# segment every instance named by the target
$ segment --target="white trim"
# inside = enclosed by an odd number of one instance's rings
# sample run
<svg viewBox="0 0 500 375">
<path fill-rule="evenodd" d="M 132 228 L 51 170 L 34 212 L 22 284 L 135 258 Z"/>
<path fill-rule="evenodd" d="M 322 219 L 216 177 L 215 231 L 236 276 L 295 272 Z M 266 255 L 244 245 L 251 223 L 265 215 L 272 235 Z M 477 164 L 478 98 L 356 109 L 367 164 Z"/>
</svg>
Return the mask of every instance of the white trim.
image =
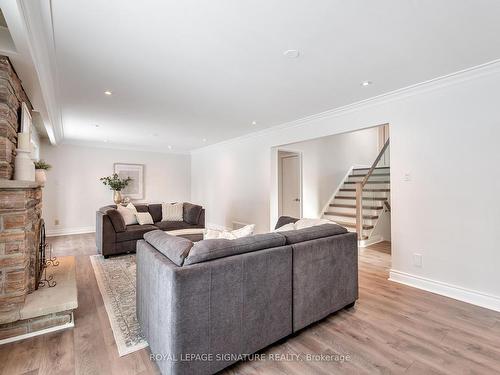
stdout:
<svg viewBox="0 0 500 375">
<path fill-rule="evenodd" d="M 128 145 L 109 143 L 98 142 L 82 140 L 69 139 L 65 139 L 59 143 L 63 145 L 68 145 L 89 148 L 120 150 L 140 152 L 157 153 L 161 154 L 184 155 L 190 155 L 190 151 L 183 151 L 169 150 L 168 148 L 164 147 L 160 149 L 152 146 Z"/>
<path fill-rule="evenodd" d="M 80 227 L 66 228 L 50 229 L 46 230 L 46 236 L 48 237 L 61 236 L 79 234 L 91 233 L 95 232 L 95 227 L 93 226 L 89 226 L 87 227 Z"/>
<path fill-rule="evenodd" d="M 384 239 L 381 235 L 377 234 L 377 235 L 370 236 L 368 239 L 364 240 L 360 240 L 358 241 L 358 245 L 360 248 L 364 248 L 374 244 L 379 243 L 384 241 Z"/>
<path fill-rule="evenodd" d="M 378 105 L 399 100 L 425 92 L 453 85 L 479 77 L 500 72 L 500 58 L 483 64 L 465 69 L 409 86 L 336 108 L 292 121 L 273 126 L 262 130 L 226 140 L 200 148 L 192 150 L 191 155 L 211 149 L 215 149 L 223 145 L 227 145 L 237 143 L 249 139 L 267 136 L 268 134 L 280 131 L 284 129 L 290 129 L 300 127 L 309 127 L 311 121 L 315 121 L 335 118 L 364 108 L 370 106 Z M 301 141 L 317 138 L 319 136 L 313 136 L 309 138 L 301 138 Z M 283 144 L 272 144 L 271 147 L 279 147 Z M 336 133 L 341 133 L 345 131 L 340 131 Z M 297 142 L 294 140 L 289 143 Z"/>
<path fill-rule="evenodd" d="M 38 78 L 42 94 L 50 121 L 51 129 L 46 129 L 52 144 L 60 142 L 64 137 L 61 106 L 60 106 L 57 62 L 51 2 L 35 2 L 28 0 L 19 0 L 18 2 L 20 15 L 24 21 L 28 46 Z"/>
<path fill-rule="evenodd" d="M 48 328 L 41 330 L 20 335 L 0 340 L 0 345 L 1 345 L 18 341 L 37 336 L 66 329 L 74 327 L 74 319 L 73 312 L 71 312 L 71 322 L 67 323 L 53 327 Z"/>
<path fill-rule="evenodd" d="M 500 297 L 464 288 L 454 285 L 422 277 L 391 269 L 389 280 L 395 282 L 407 285 L 416 288 L 448 297 L 461 301 L 500 312 Z"/>
</svg>

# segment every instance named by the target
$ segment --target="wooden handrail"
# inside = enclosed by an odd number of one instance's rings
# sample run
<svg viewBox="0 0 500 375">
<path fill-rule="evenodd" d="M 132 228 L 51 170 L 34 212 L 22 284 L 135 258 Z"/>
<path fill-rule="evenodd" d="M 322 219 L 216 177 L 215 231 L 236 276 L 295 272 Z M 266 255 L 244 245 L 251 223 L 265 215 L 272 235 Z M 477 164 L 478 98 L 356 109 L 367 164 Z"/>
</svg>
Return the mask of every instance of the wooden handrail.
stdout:
<svg viewBox="0 0 500 375">
<path fill-rule="evenodd" d="M 371 167 L 368 172 L 364 179 L 363 179 L 361 183 L 363 187 L 367 182 L 369 178 L 370 178 L 379 162 L 386 150 L 389 145 L 390 139 L 387 139 L 387 140 Z"/>
<path fill-rule="evenodd" d="M 361 182 L 356 183 L 356 231 L 358 236 L 358 240 L 361 240 L 363 237 L 363 216 L 362 199 L 362 195 L 363 189 L 366 184 L 373 173 L 375 169 L 386 150 L 389 145 L 389 139 L 387 139 L 386 143 L 385 143 L 374 162 L 366 175 Z"/>
</svg>

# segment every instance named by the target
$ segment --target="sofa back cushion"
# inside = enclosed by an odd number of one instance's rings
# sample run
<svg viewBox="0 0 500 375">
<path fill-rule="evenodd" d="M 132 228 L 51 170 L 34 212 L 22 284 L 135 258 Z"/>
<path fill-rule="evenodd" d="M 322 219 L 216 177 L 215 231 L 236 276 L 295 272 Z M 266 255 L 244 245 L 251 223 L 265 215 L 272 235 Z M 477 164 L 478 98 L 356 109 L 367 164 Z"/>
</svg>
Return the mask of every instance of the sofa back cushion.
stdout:
<svg viewBox="0 0 500 375">
<path fill-rule="evenodd" d="M 286 231 L 278 232 L 286 238 L 286 244 L 293 244 L 312 240 L 320 238 L 327 237 L 347 233 L 347 229 L 336 224 L 326 224 L 295 230 Z"/>
<path fill-rule="evenodd" d="M 136 208 L 137 212 L 148 212 L 149 208 L 147 204 L 134 204 L 135 208 Z"/>
<path fill-rule="evenodd" d="M 178 266 L 182 266 L 185 260 L 185 259 L 193 245 L 193 242 L 187 239 L 180 237 L 170 235 L 160 230 L 154 230 L 144 234 L 144 239 L 155 248 Z"/>
<path fill-rule="evenodd" d="M 114 228 L 115 232 L 119 233 L 120 232 L 124 232 L 126 229 L 126 225 L 122 215 L 118 212 L 118 210 L 113 208 L 106 211 L 106 213 L 110 219 L 111 222 Z"/>
<path fill-rule="evenodd" d="M 219 258 L 271 248 L 282 246 L 285 244 L 285 237 L 276 233 L 265 233 L 231 240 L 225 239 L 211 239 L 200 241 L 194 244 L 184 262 L 184 265 L 199 263 Z"/>
<path fill-rule="evenodd" d="M 154 222 L 160 222 L 162 219 L 162 204 L 150 204 L 148 207 L 150 213 L 152 217 Z"/>
<path fill-rule="evenodd" d="M 195 225 L 198 224 L 202 209 L 202 206 L 196 205 L 188 202 L 184 202 L 183 207 L 183 220 L 189 224 Z"/>
</svg>

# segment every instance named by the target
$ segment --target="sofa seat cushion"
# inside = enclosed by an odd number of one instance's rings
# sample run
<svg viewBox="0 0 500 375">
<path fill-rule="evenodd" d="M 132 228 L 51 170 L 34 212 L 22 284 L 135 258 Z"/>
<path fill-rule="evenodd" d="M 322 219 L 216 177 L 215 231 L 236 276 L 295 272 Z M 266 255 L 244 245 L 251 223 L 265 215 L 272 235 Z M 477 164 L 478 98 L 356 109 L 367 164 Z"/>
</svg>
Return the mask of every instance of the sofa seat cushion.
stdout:
<svg viewBox="0 0 500 375">
<path fill-rule="evenodd" d="M 285 243 L 285 239 L 282 235 L 275 233 L 265 233 L 231 240 L 227 239 L 209 239 L 197 242 L 193 246 L 184 262 L 184 265 L 199 263 L 214 259 L 265 249 L 283 246 Z"/>
<path fill-rule="evenodd" d="M 182 266 L 183 263 L 186 257 L 193 245 L 193 242 L 185 238 L 170 235 L 161 230 L 157 230 L 146 233 L 144 236 L 144 240 L 150 244 L 174 263 L 178 266 Z"/>
<path fill-rule="evenodd" d="M 159 229 L 153 225 L 143 225 L 135 224 L 133 225 L 129 225 L 126 227 L 126 231 L 120 233 L 116 233 L 116 238 L 118 242 L 125 241 L 142 239 L 144 234 L 153 230 Z"/>
<path fill-rule="evenodd" d="M 330 236 L 347 233 L 347 229 L 336 224 L 326 224 L 314 226 L 296 230 L 284 231 L 278 233 L 282 235 L 286 238 L 286 244 L 293 244 Z"/>
<path fill-rule="evenodd" d="M 193 225 L 187 223 L 183 221 L 161 221 L 159 222 L 155 222 L 155 226 L 159 229 L 163 230 L 164 231 L 169 231 L 182 229 L 186 229 L 193 228 Z"/>
</svg>

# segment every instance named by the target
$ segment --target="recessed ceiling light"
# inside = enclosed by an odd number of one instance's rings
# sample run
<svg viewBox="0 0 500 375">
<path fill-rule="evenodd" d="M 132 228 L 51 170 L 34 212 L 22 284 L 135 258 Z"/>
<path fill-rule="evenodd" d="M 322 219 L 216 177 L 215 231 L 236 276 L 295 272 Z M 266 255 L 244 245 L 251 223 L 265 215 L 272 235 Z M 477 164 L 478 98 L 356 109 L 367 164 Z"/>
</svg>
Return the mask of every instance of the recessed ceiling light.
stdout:
<svg viewBox="0 0 500 375">
<path fill-rule="evenodd" d="M 106 139 L 104 139 L 104 142 L 107 143 L 109 141 Z"/>
<path fill-rule="evenodd" d="M 256 125 L 258 123 L 256 121 L 252 121 L 252 125 Z"/>
<path fill-rule="evenodd" d="M 93 125 L 97 128 L 99 128 L 101 126 L 98 124 Z"/>
<path fill-rule="evenodd" d="M 169 145 L 166 147 L 170 150 L 173 148 L 171 147 L 173 146 Z"/>
<path fill-rule="evenodd" d="M 298 58 L 300 54 L 299 50 L 295 49 L 290 49 L 283 52 L 283 55 L 289 58 Z"/>
<path fill-rule="evenodd" d="M 372 85 L 373 82 L 371 81 L 364 81 L 360 84 L 365 87 L 368 86 Z"/>
<path fill-rule="evenodd" d="M 202 141 L 205 142 L 208 140 L 205 138 L 203 138 Z"/>
<path fill-rule="evenodd" d="M 112 95 L 112 91 L 108 90 L 107 90 L 103 92 L 105 93 L 103 94 L 110 96 Z"/>
<path fill-rule="evenodd" d="M 152 136 L 154 137 L 158 137 L 158 133 L 153 133 Z"/>
</svg>

